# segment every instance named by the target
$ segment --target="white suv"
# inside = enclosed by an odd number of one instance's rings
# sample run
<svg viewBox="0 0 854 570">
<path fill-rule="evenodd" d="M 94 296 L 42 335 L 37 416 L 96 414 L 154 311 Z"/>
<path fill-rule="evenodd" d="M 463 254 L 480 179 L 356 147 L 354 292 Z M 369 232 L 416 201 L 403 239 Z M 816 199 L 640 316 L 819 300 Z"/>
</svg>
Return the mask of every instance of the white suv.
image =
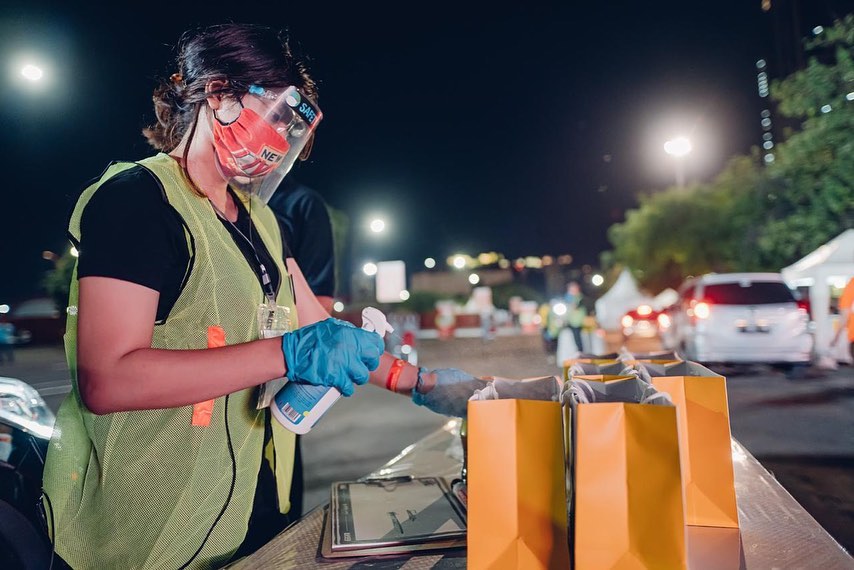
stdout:
<svg viewBox="0 0 854 570">
<path fill-rule="evenodd" d="M 814 340 L 809 329 L 809 316 L 806 306 L 800 302 L 779 273 L 731 273 L 727 274 L 709 274 L 686 281 L 679 289 L 679 301 L 669 309 L 673 326 L 671 347 L 684 353 L 685 358 L 701 362 L 736 363 L 767 363 L 786 368 L 809 363 Z"/>
</svg>

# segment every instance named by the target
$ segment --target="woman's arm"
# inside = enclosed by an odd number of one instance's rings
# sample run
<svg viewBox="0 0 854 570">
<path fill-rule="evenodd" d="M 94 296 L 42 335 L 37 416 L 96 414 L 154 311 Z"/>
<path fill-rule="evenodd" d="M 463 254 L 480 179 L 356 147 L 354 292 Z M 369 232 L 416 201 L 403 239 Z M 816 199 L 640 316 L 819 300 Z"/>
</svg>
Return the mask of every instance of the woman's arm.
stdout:
<svg viewBox="0 0 854 570">
<path fill-rule="evenodd" d="M 287 258 L 288 271 L 293 277 L 300 327 L 331 317 L 329 313 L 321 304 L 311 290 L 295 259 Z M 405 362 L 397 380 L 395 391 L 400 394 L 411 395 L 412 391 L 416 384 L 418 368 Z M 370 383 L 382 388 L 388 389 L 387 382 L 392 365 L 397 359 L 387 353 L 382 354 L 379 367 L 370 374 Z M 425 385 L 433 383 L 432 378 L 425 378 Z"/>
<path fill-rule="evenodd" d="M 87 408 L 95 414 L 184 406 L 222 396 L 285 375 L 286 369 L 280 339 L 262 340 L 210 350 L 167 350 L 150 348 L 159 296 L 159 292 L 137 284 L 110 278 L 93 276 L 81 278 L 79 283 L 78 350 L 78 380 L 81 397 Z"/>
<path fill-rule="evenodd" d="M 420 383 L 415 391 L 419 368 L 404 362 L 393 391 L 412 397 L 414 403 L 428 408 L 437 413 L 457 417 L 466 417 L 467 401 L 474 391 L 486 387 L 486 382 L 460 370 L 448 368 L 435 370 L 422 370 Z M 293 258 L 288 258 L 288 271 L 293 276 L 300 326 L 305 326 L 331 316 L 325 311 L 311 291 L 301 271 Z M 369 382 L 379 387 L 389 389 L 388 380 L 393 365 L 398 359 L 387 353 L 382 353 L 378 368 L 370 374 Z"/>
</svg>

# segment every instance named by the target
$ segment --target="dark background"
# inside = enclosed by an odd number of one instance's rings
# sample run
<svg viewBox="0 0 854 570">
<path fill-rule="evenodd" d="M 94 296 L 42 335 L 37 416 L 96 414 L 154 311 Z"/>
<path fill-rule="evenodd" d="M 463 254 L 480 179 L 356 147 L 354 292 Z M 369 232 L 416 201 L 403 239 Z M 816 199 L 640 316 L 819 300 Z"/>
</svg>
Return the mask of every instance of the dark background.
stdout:
<svg viewBox="0 0 854 570">
<path fill-rule="evenodd" d="M 371 212 L 384 212 L 390 227 L 379 257 L 417 264 L 427 255 L 441 259 L 453 252 L 499 251 L 509 256 L 572 253 L 577 263 L 597 263 L 600 251 L 608 248 L 606 229 L 636 203 L 637 193 L 671 185 L 675 173 L 660 145 L 675 134 L 691 134 L 695 148 L 687 164 L 688 181 L 708 179 L 732 156 L 747 151 L 761 139 L 755 61 L 773 51 L 773 25 L 756 0 L 732 0 L 716 2 L 482 3 L 163 2 L 104 7 L 77 3 L 5 2 L 0 15 L 0 49 L 4 64 L 0 92 L 0 144 L 3 160 L 3 197 L 0 215 L 0 303 L 33 295 L 49 263 L 41 258 L 42 250 L 64 251 L 66 217 L 82 187 L 113 159 L 138 159 L 152 153 L 139 131 L 154 118 L 150 98 L 157 79 L 175 72 L 173 46 L 184 30 L 211 23 L 251 22 L 289 29 L 299 51 L 310 57 L 310 70 L 320 84 L 320 104 L 324 114 L 311 160 L 295 169 L 298 177 L 321 192 L 334 207 L 345 210 L 357 231 Z M 827 25 L 846 2 L 809 0 L 798 15 L 804 36 L 817 22 Z M 20 55 L 30 53 L 45 65 L 47 77 L 38 90 L 19 81 Z"/>
</svg>

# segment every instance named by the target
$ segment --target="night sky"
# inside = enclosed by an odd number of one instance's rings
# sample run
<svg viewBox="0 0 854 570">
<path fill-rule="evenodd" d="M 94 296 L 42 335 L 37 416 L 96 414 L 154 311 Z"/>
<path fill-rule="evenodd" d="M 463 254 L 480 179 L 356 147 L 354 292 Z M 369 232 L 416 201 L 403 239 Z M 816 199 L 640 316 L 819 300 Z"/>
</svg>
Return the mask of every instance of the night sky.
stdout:
<svg viewBox="0 0 854 570">
<path fill-rule="evenodd" d="M 454 252 L 500 251 L 509 256 L 571 253 L 578 263 L 597 263 L 600 251 L 608 248 L 606 229 L 636 203 L 638 192 L 660 189 L 673 182 L 675 170 L 662 149 L 664 140 L 680 133 L 693 136 L 694 148 L 687 171 L 689 180 L 709 179 L 733 155 L 746 152 L 759 140 L 760 101 L 756 93 L 755 61 L 771 50 L 770 25 L 757 0 L 655 2 L 467 3 L 368 3 L 274 2 L 153 2 L 104 8 L 7 0 L 0 11 L 0 46 L 4 73 L 0 78 L 0 137 L 3 154 L 4 195 L 0 212 L 0 304 L 35 294 L 41 274 L 50 267 L 40 252 L 68 248 L 64 237 L 67 214 L 84 185 L 114 159 L 138 159 L 152 153 L 139 130 L 154 119 L 150 98 L 156 79 L 175 72 L 173 46 L 186 28 L 229 21 L 258 23 L 288 29 L 318 82 L 323 118 L 311 159 L 294 172 L 360 226 L 371 212 L 383 212 L 391 225 L 383 247 L 374 251 L 376 259 L 402 258 L 414 266 L 427 255 L 442 259 Z M 32 54 L 46 67 L 47 79 L 39 90 L 21 84 L 20 55 Z"/>
</svg>

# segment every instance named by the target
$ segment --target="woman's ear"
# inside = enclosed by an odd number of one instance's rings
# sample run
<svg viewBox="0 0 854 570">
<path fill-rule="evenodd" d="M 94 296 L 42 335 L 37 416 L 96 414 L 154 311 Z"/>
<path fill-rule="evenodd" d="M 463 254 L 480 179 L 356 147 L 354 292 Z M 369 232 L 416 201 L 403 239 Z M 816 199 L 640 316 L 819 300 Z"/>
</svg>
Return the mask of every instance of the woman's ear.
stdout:
<svg viewBox="0 0 854 570">
<path fill-rule="evenodd" d="M 223 80 L 212 80 L 207 83 L 205 87 L 205 92 L 207 95 L 206 100 L 209 106 L 213 110 L 217 110 L 221 107 L 223 96 L 222 91 L 228 84 L 228 82 Z"/>
</svg>

